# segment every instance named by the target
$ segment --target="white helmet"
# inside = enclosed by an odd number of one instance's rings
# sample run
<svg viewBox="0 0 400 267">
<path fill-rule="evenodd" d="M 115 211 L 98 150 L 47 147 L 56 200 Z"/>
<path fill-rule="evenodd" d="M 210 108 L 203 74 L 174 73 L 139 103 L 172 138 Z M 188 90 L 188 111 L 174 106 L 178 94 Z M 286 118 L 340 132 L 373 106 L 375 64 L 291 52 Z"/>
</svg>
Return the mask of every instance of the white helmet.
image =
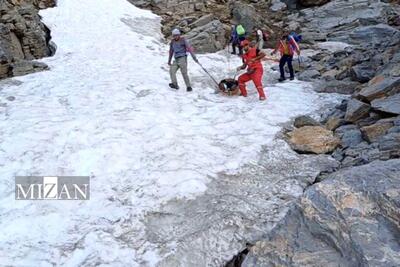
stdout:
<svg viewBox="0 0 400 267">
<path fill-rule="evenodd" d="M 173 36 L 180 35 L 181 35 L 181 34 L 180 30 L 175 28 L 175 29 L 172 30 L 172 34 Z"/>
</svg>

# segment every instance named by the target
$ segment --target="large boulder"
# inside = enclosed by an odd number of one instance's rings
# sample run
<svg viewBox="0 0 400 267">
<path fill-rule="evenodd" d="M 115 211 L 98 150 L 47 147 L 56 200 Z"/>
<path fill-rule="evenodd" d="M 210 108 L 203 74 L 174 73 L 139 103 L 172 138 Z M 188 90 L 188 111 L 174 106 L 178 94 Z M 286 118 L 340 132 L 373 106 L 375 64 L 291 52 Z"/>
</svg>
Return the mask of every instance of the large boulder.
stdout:
<svg viewBox="0 0 400 267">
<path fill-rule="evenodd" d="M 227 42 L 225 36 L 226 30 L 223 24 L 218 20 L 213 20 L 205 25 L 192 29 L 186 36 L 197 52 L 202 53 L 209 53 L 218 51 L 224 48 Z"/>
<path fill-rule="evenodd" d="M 371 104 L 372 108 L 381 111 L 394 114 L 400 114 L 400 93 L 398 93 L 398 94 L 384 98 L 373 100 Z"/>
<path fill-rule="evenodd" d="M 340 144 L 340 139 L 334 136 L 332 131 L 330 131 L 320 126 L 304 126 L 304 127 L 296 129 L 288 134 L 289 138 L 288 141 L 291 147 L 296 151 L 302 153 L 309 153 L 322 154 L 329 153 L 335 150 Z"/>
<path fill-rule="evenodd" d="M 370 266 L 383 267 L 400 265 L 400 247 L 398 242 L 400 230 L 399 222 L 400 218 L 400 158 L 386 161 L 376 161 L 362 166 L 344 169 L 338 172 L 331 174 L 321 182 L 314 185 L 307 189 L 299 204 L 292 207 L 282 222 L 251 248 L 242 266 L 246 267 L 265 266 Z"/>
<path fill-rule="evenodd" d="M 342 32 L 337 33 L 331 35 L 331 39 L 335 41 L 339 41 L 346 42 L 350 44 L 365 47 L 375 48 L 376 47 L 386 47 L 390 45 L 398 43 L 400 40 L 400 31 L 392 27 L 385 24 L 380 24 L 376 25 L 370 25 L 361 27 L 357 27 L 352 31 L 346 34 Z"/>
<path fill-rule="evenodd" d="M 369 33 L 373 35 L 365 44 L 370 44 L 372 39 L 373 44 L 378 44 L 378 37 L 383 37 L 383 40 L 387 40 L 389 36 L 384 36 L 383 32 L 388 33 L 394 29 L 387 30 L 386 26 L 379 28 L 357 30 L 364 26 L 369 26 L 372 24 L 386 24 L 391 10 L 390 5 L 381 1 L 359 0 L 335 0 L 319 7 L 307 8 L 300 11 L 303 22 L 304 35 L 308 41 L 342 41 L 348 43 L 352 43 L 356 44 L 369 39 L 368 35 L 363 37 L 362 34 Z M 381 35 L 379 31 L 383 31 Z"/>
<path fill-rule="evenodd" d="M 365 99 L 369 101 L 380 98 L 396 94 L 396 93 L 400 93 L 400 77 L 392 77 L 376 76 L 375 78 L 370 81 L 368 86 L 361 90 L 358 95 L 361 98 Z"/>
<path fill-rule="evenodd" d="M 349 122 L 355 122 L 360 119 L 367 116 L 370 109 L 370 105 L 367 104 L 360 101 L 356 99 L 350 99 L 347 105 L 347 108 L 345 116 L 345 120 Z"/>
<path fill-rule="evenodd" d="M 381 136 L 385 135 L 390 128 L 393 127 L 393 122 L 389 120 L 380 120 L 374 124 L 360 128 L 364 139 L 371 143 L 377 141 Z"/>
<path fill-rule="evenodd" d="M 248 35 L 249 34 L 250 34 L 256 26 L 259 26 L 262 20 L 263 19 L 259 16 L 255 7 L 249 4 L 242 3 L 241 1 L 233 1 L 231 4 L 230 9 L 231 7 L 231 13 L 233 20 L 236 24 L 242 24 L 245 29 Z"/>
</svg>

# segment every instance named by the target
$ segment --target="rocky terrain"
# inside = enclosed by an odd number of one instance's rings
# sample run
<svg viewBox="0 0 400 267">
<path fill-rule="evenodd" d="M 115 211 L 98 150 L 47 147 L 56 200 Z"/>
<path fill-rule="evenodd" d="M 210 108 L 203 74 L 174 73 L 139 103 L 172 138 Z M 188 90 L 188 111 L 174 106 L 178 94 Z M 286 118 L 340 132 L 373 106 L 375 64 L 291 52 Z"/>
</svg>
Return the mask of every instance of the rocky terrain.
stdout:
<svg viewBox="0 0 400 267">
<path fill-rule="evenodd" d="M 47 65 L 33 60 L 53 55 L 55 51 L 55 45 L 51 43 L 51 37 L 50 30 L 41 21 L 38 11 L 44 8 L 52 7 L 56 4 L 56 0 L 2 0 L 0 3 L 0 79 L 13 76 L 23 75 L 42 70 L 47 69 Z"/>
<path fill-rule="evenodd" d="M 135 4 L 151 9 L 162 16 L 164 24 L 163 32 L 168 36 L 170 30 L 176 25 L 183 30 L 199 52 L 212 52 L 224 48 L 229 34 L 229 25 L 233 22 L 241 23 L 248 29 L 259 27 L 269 30 L 273 37 L 267 44 L 270 48 L 283 29 L 300 32 L 305 37 L 301 47 L 313 50 L 312 56 L 302 56 L 302 62 L 296 66 L 298 79 L 313 82 L 318 92 L 345 94 L 349 96 L 339 105 L 324 112 L 319 120 L 306 116 L 298 117 L 292 126 L 285 130 L 284 137 L 294 150 L 303 154 L 331 154 L 338 164 L 336 169 L 320 174 L 295 205 L 290 208 L 285 218 L 271 231 L 265 231 L 265 238 L 244 248 L 227 266 L 400 266 L 400 224 L 400 167 L 400 45 L 400 7 L 396 1 L 344 0 L 298 1 L 294 0 L 250 1 L 141 1 L 129 0 Z"/>
<path fill-rule="evenodd" d="M 299 70 L 299 78 L 314 82 L 318 91 L 323 92 L 346 94 L 351 96 L 334 108 L 325 112 L 319 122 L 305 116 L 295 119 L 294 128 L 286 132 L 286 137 L 292 148 L 300 153 L 330 153 L 341 165 L 334 173 L 323 173 L 318 177 L 313 185 L 307 188 L 297 204 L 292 207 L 282 222 L 262 240 L 250 248 L 242 266 L 396 266 L 400 264 L 399 226 L 400 145 L 400 35 L 399 6 L 377 1 L 345 1 L 335 0 L 320 7 L 303 9 L 288 16 L 289 24 L 301 29 L 306 42 L 319 51 L 309 58 L 305 58 L 303 66 Z M 347 44 L 334 51 L 318 46 L 318 41 L 341 42 Z"/>
</svg>

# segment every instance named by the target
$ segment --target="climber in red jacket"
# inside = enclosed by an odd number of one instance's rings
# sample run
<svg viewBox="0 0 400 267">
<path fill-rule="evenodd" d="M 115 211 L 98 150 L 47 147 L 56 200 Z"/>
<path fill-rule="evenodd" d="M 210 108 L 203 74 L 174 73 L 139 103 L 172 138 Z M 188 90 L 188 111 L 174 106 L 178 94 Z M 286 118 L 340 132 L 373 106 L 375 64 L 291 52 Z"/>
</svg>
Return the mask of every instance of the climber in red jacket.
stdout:
<svg viewBox="0 0 400 267">
<path fill-rule="evenodd" d="M 239 84 L 239 88 L 242 94 L 245 98 L 247 96 L 247 92 L 245 83 L 251 80 L 253 81 L 256 87 L 259 94 L 259 100 L 266 100 L 262 84 L 263 68 L 261 61 L 266 55 L 257 48 L 251 48 L 249 40 L 244 40 L 241 44 L 243 48 L 244 52 L 242 57 L 243 61 L 243 65 L 237 68 L 238 71 L 247 68 L 247 72 L 241 75 L 238 80 Z"/>
</svg>

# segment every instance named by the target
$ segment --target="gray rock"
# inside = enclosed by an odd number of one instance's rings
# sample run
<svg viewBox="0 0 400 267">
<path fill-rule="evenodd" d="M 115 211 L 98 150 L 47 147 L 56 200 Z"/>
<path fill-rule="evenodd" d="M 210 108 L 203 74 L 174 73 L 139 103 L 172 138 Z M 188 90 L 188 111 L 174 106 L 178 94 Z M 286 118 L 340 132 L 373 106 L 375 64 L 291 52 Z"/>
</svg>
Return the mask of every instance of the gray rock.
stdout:
<svg viewBox="0 0 400 267">
<path fill-rule="evenodd" d="M 254 6 L 247 4 L 243 3 L 240 1 L 235 1 L 231 2 L 231 12 L 233 19 L 237 24 L 241 24 L 245 28 L 247 35 L 251 33 L 255 27 L 257 27 L 260 23 L 262 21 L 260 17 L 257 13 L 257 11 Z"/>
<path fill-rule="evenodd" d="M 306 81 L 311 81 L 321 76 L 320 72 L 314 69 L 310 69 L 312 70 L 305 70 L 301 72 L 297 76 L 299 80 Z"/>
<path fill-rule="evenodd" d="M 400 126 L 400 116 L 397 116 L 393 121 L 394 125 L 396 126 Z"/>
<path fill-rule="evenodd" d="M 287 5 L 279 0 L 272 0 L 271 3 L 271 8 L 270 6 L 271 11 L 278 12 L 276 11 L 281 11 L 287 9 Z"/>
<path fill-rule="evenodd" d="M 381 54 L 377 54 L 377 56 L 382 56 L 382 60 L 381 64 L 385 64 L 382 70 L 380 70 L 380 75 L 382 75 L 388 77 L 392 76 L 395 77 L 399 77 L 400 75 L 400 46 L 396 46 L 398 47 L 393 47 L 393 51 L 388 50 L 385 52 Z"/>
<path fill-rule="evenodd" d="M 45 63 L 34 61 L 19 61 L 12 64 L 11 63 L 12 72 L 13 76 L 20 76 L 29 74 L 49 69 L 47 65 Z"/>
<path fill-rule="evenodd" d="M 374 147 L 373 145 L 363 141 L 357 145 L 346 149 L 344 151 L 344 155 L 347 156 L 355 158 L 358 157 L 365 155 L 365 151 L 366 152 L 371 150 L 375 148 Z"/>
<path fill-rule="evenodd" d="M 369 101 L 398 93 L 400 93 L 400 77 L 391 77 L 377 76 L 369 82 L 369 86 L 366 87 L 359 92 L 359 97 L 363 98 Z"/>
<path fill-rule="evenodd" d="M 352 129 L 354 130 L 345 131 L 341 138 L 341 141 L 342 147 L 346 148 L 349 147 L 354 147 L 361 143 L 363 140 L 361 132 L 359 129 Z"/>
<path fill-rule="evenodd" d="M 205 25 L 209 23 L 214 20 L 214 16 L 213 14 L 209 14 L 201 17 L 189 25 L 192 28 L 200 27 Z"/>
<path fill-rule="evenodd" d="M 352 31 L 347 35 L 349 36 L 339 34 L 335 37 L 331 39 L 338 41 L 346 42 L 355 45 L 366 47 L 387 47 L 392 43 L 394 39 L 400 39 L 400 31 L 392 27 L 385 24 L 377 24 L 379 25 L 365 26 L 361 27 L 357 27 Z"/>
<path fill-rule="evenodd" d="M 345 79 L 346 80 L 338 81 L 340 80 L 322 81 L 316 82 L 315 85 L 314 90 L 318 92 L 325 93 L 331 93 L 348 94 L 352 94 L 355 92 L 356 88 L 358 85 L 358 83 L 353 81 L 349 81 Z"/>
<path fill-rule="evenodd" d="M 227 42 L 225 38 L 226 31 L 223 24 L 219 20 L 215 20 L 203 26 L 195 28 L 189 32 L 186 36 L 192 45 L 193 45 L 197 52 L 202 53 L 209 53 L 218 51 L 224 48 Z"/>
<path fill-rule="evenodd" d="M 368 126 L 362 127 L 361 130 L 364 139 L 371 143 L 377 141 L 381 136 L 385 135 L 390 128 L 393 127 L 393 122 L 389 120 L 380 120 L 373 124 Z"/>
<path fill-rule="evenodd" d="M 375 75 L 376 71 L 374 67 L 368 62 L 365 62 L 365 63 L 355 66 L 352 67 L 350 71 L 350 74 L 353 81 L 357 81 L 363 83 L 365 83 L 372 79 Z"/>
<path fill-rule="evenodd" d="M 350 1 L 344 0 L 334 0 L 320 7 L 303 9 L 300 12 L 305 22 L 302 28 L 306 28 L 307 30 L 305 37 L 311 41 L 321 40 L 336 41 L 342 41 L 348 43 L 359 43 L 360 39 L 359 35 L 366 32 L 366 30 L 360 32 L 355 30 L 360 28 L 363 24 L 367 25 L 383 23 L 387 22 L 388 13 L 390 13 L 390 6 L 380 1 L 360 0 L 354 0 Z M 379 29 L 377 29 L 373 32 L 379 35 Z M 365 40 L 368 35 L 361 39 Z M 387 40 L 387 35 L 383 37 Z M 373 29 L 368 31 L 372 33 Z M 374 37 L 374 41 L 378 39 Z M 369 39 L 366 43 L 370 43 Z"/>
<path fill-rule="evenodd" d="M 19 1 L 0 1 L 0 78 L 3 78 L 15 75 L 21 75 L 32 72 L 32 68 L 36 71 L 41 68 L 35 63 L 32 63 L 30 68 L 24 61 L 37 59 L 53 55 L 54 51 L 50 44 L 50 30 L 41 22 L 41 18 L 38 13 L 38 9 L 54 6 L 57 1 L 51 0 L 30 0 L 28 1 L 23 0 Z"/>
<path fill-rule="evenodd" d="M 390 128 L 388 132 L 389 133 L 400 133 L 400 126 L 395 126 L 391 128 Z"/>
<path fill-rule="evenodd" d="M 359 130 L 358 126 L 353 124 L 346 124 L 348 125 L 343 125 L 339 127 L 334 131 L 335 135 L 339 137 L 340 138 L 342 138 L 344 134 L 345 133 L 349 131 L 352 131 Z"/>
<path fill-rule="evenodd" d="M 354 157 L 345 157 L 342 162 L 341 166 L 342 168 L 346 168 L 356 166 L 360 166 L 369 163 L 369 162 L 366 158 L 360 157 L 352 158 Z"/>
<path fill-rule="evenodd" d="M 295 118 L 294 125 L 296 128 L 300 128 L 304 126 L 320 126 L 321 124 L 309 116 L 300 116 Z"/>
<path fill-rule="evenodd" d="M 355 99 L 351 99 L 348 103 L 345 118 L 345 120 L 350 122 L 354 122 L 362 118 L 367 116 L 370 109 L 370 105 L 367 104 Z"/>
<path fill-rule="evenodd" d="M 297 9 L 298 7 L 298 1 L 296 0 L 279 0 L 282 2 L 286 4 L 289 10 L 290 9 Z"/>
<path fill-rule="evenodd" d="M 392 151 L 395 153 L 400 154 L 400 133 L 389 133 L 389 134 L 382 136 L 378 141 L 378 146 L 379 150 L 384 151 Z"/>
<path fill-rule="evenodd" d="M 332 131 L 345 124 L 345 120 L 344 119 L 333 116 L 329 118 L 325 124 L 325 126 L 328 130 L 332 130 Z"/>
<path fill-rule="evenodd" d="M 400 93 L 398 93 L 398 94 L 387 97 L 386 98 L 376 99 L 371 102 L 371 106 L 375 109 L 381 111 L 394 114 L 400 114 Z"/>
<path fill-rule="evenodd" d="M 246 267 L 257 266 L 375 266 L 379 267 L 398 266 L 400 262 L 400 247 L 397 241 L 400 230 L 398 224 L 400 220 L 400 159 L 384 161 L 375 161 L 366 165 L 345 169 L 329 175 L 321 182 L 307 189 L 299 204 L 292 207 L 281 223 L 266 235 L 265 239 L 257 242 L 250 250 L 242 266 Z"/>
</svg>

